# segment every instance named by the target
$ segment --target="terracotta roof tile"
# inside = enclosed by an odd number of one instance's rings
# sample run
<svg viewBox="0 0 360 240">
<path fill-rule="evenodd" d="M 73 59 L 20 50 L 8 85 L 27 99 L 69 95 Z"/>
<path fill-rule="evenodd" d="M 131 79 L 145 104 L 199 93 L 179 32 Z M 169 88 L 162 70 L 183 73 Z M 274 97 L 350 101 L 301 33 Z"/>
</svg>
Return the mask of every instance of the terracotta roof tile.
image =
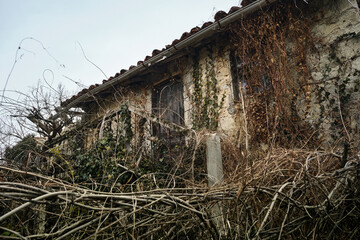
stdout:
<svg viewBox="0 0 360 240">
<path fill-rule="evenodd" d="M 175 39 L 172 43 L 171 45 L 173 46 L 179 43 L 181 41 L 179 39 Z"/>
<path fill-rule="evenodd" d="M 187 38 L 191 35 L 189 32 L 184 32 L 181 37 L 180 40 L 181 41 L 185 40 Z"/>
<path fill-rule="evenodd" d="M 240 7 L 234 6 L 233 8 L 232 6 L 228 13 L 229 14 L 231 14 L 235 12 L 240 9 Z"/>
<path fill-rule="evenodd" d="M 170 45 L 166 45 L 162 50 L 154 49 L 152 52 L 152 56 L 146 56 L 144 60 L 144 61 L 138 61 L 137 64 L 138 66 L 142 64 L 146 61 L 162 52 L 163 51 L 172 47 L 190 36 L 211 25 L 214 22 L 209 21 L 204 23 L 201 27 L 195 27 L 190 30 L 190 32 L 185 32 L 182 34 L 180 39 L 175 39 Z M 86 93 L 95 88 L 101 85 L 99 84 L 95 84 L 86 89 L 84 89 L 77 94 L 73 96 L 60 104 L 63 106 L 65 106 Z M 217 21 L 225 17 L 229 14 L 231 14 L 240 9 L 240 7 L 235 6 L 230 9 L 228 13 L 227 13 L 223 11 L 219 11 L 215 14 L 214 18 L 216 22 Z M 117 73 L 113 76 L 106 80 L 106 79 L 102 81 L 102 85 L 103 84 L 122 75 L 129 70 L 125 70 L 127 69 L 123 69 L 118 73 Z M 253 2 L 255 0 L 243 0 L 241 5 L 245 6 Z M 128 68 L 132 69 L 136 67 L 133 65 Z"/>
<path fill-rule="evenodd" d="M 190 33 L 193 34 L 200 31 L 202 29 L 199 27 L 195 27 L 191 29 Z"/>
<path fill-rule="evenodd" d="M 220 20 L 228 15 L 226 12 L 222 11 L 218 11 L 215 15 L 214 17 L 215 21 L 219 21 Z"/>
<path fill-rule="evenodd" d="M 244 0 L 241 2 L 241 6 L 244 7 L 256 1 L 257 0 Z"/>
<path fill-rule="evenodd" d="M 155 49 L 154 49 L 152 53 L 152 57 L 156 56 L 157 55 L 161 52 L 161 50 Z"/>
<path fill-rule="evenodd" d="M 207 21 L 209 22 L 205 22 L 202 26 L 201 29 L 203 29 L 211 25 L 212 24 L 214 23 L 210 21 Z"/>
</svg>

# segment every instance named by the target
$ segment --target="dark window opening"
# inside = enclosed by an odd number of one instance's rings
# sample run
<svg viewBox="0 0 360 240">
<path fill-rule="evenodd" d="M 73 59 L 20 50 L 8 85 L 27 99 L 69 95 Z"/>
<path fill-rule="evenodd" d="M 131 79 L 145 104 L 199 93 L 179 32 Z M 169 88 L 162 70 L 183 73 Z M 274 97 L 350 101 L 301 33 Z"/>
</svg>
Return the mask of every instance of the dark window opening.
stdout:
<svg viewBox="0 0 360 240">
<path fill-rule="evenodd" d="M 259 94 L 271 89 L 271 79 L 265 74 L 263 74 L 265 71 L 259 63 L 255 62 L 247 62 L 242 60 L 235 52 L 230 52 L 230 61 L 232 78 L 233 90 L 234 101 L 236 102 L 241 99 L 241 90 L 244 95 L 251 94 Z"/>
<path fill-rule="evenodd" d="M 244 64 L 235 52 L 231 52 L 230 57 L 231 69 L 232 77 L 233 91 L 234 101 L 236 101 L 236 102 L 240 100 L 240 88 L 241 86 L 244 90 L 246 86 L 246 79 L 244 79 L 243 70 L 244 70 L 243 67 Z"/>
<path fill-rule="evenodd" d="M 183 89 L 183 85 L 180 78 L 176 77 L 164 82 L 157 85 L 153 87 L 152 102 L 152 114 L 162 122 L 184 126 L 184 110 Z M 165 126 L 159 123 L 153 123 L 153 135 L 171 144 L 178 144 L 183 141 L 183 137 L 181 133 L 171 128 Z"/>
</svg>

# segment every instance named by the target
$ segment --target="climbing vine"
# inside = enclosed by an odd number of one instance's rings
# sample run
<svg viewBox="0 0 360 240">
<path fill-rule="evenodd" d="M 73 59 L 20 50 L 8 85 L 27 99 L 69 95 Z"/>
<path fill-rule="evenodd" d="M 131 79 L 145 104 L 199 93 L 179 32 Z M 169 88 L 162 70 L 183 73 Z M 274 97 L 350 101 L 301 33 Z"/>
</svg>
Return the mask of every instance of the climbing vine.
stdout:
<svg viewBox="0 0 360 240">
<path fill-rule="evenodd" d="M 330 142 L 344 137 L 344 141 L 351 142 L 354 136 L 353 131 L 356 127 L 356 121 L 353 120 L 358 111 L 355 100 L 359 94 L 360 81 L 358 77 L 359 71 L 352 66 L 352 61 L 360 55 L 354 51 L 352 56 L 346 56 L 342 55 L 347 53 L 346 48 L 339 51 L 341 49 L 341 45 L 345 45 L 349 48 L 356 48 L 357 42 L 360 36 L 359 33 L 350 32 L 339 36 L 328 46 L 323 46 L 324 49 L 328 50 L 328 57 L 323 61 L 326 61 L 325 68 L 320 71 L 321 80 L 318 85 L 314 88 L 318 93 L 317 99 L 319 103 L 321 111 L 321 119 L 326 119 L 327 128 L 331 127 L 331 134 L 326 136 L 326 140 Z M 323 122 L 319 121 L 320 126 Z"/>
<path fill-rule="evenodd" d="M 84 146 L 83 141 L 79 141 L 76 137 L 70 139 L 69 146 L 71 148 L 69 154 L 62 152 L 58 149 L 52 149 L 55 159 L 71 179 L 72 182 L 84 182 L 95 181 L 99 183 L 109 183 L 116 181 L 123 183 L 130 181 L 133 176 L 133 173 L 127 171 L 126 162 L 131 154 L 130 148 L 130 144 L 133 134 L 131 129 L 130 114 L 127 104 L 122 104 L 118 112 L 110 116 L 103 124 L 102 135 L 89 147 Z M 82 140 L 85 136 L 86 128 L 78 134 Z"/>
<path fill-rule="evenodd" d="M 300 118 L 297 114 L 296 106 L 297 98 L 302 95 L 309 99 L 310 92 L 307 84 L 311 77 L 306 61 L 308 48 L 312 49 L 314 42 L 310 32 L 310 25 L 296 8 L 290 4 L 279 4 L 265 11 L 255 14 L 230 26 L 231 40 L 234 53 L 238 59 L 239 85 L 245 95 L 247 114 L 246 118 L 250 125 L 250 131 L 251 140 L 255 142 L 265 142 L 270 141 L 287 142 L 305 138 L 311 134 L 308 127 L 301 123 Z"/>
<path fill-rule="evenodd" d="M 213 51 L 212 46 L 206 47 L 207 55 L 205 62 L 205 69 L 204 73 L 200 63 L 199 56 L 199 52 L 197 51 L 193 58 L 193 71 L 192 75 L 194 87 L 192 97 L 193 109 L 192 107 L 193 127 L 195 129 L 202 129 L 217 130 L 220 110 L 222 108 L 225 97 L 224 95 L 219 99 L 218 81 L 216 77 L 214 62 Z"/>
</svg>

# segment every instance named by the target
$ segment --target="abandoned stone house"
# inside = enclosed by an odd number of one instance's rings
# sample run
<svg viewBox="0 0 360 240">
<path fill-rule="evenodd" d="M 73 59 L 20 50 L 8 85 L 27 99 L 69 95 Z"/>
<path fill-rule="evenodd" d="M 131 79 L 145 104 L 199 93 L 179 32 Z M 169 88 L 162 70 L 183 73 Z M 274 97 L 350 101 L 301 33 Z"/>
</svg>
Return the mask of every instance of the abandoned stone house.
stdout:
<svg viewBox="0 0 360 240">
<path fill-rule="evenodd" d="M 256 1 L 243 1 L 243 7 L 232 7 L 228 13 L 222 11 L 216 12 L 214 22 L 206 22 L 200 27 L 195 27 L 161 50 L 154 50 L 152 54 L 127 70 L 122 70 L 100 84 L 94 84 L 61 104 L 64 111 L 76 108 L 83 110 L 82 127 L 86 129 L 86 146 L 103 134 L 104 125 L 108 124 L 112 130 L 117 131 L 125 124 L 115 120 L 126 105 L 130 118 L 130 126 L 134 135 L 133 144 L 150 146 L 154 138 L 167 138 L 175 143 L 187 135 L 180 132 L 191 129 L 200 130 L 204 129 L 221 134 L 222 138 L 229 138 L 239 146 L 251 145 L 256 146 L 262 144 L 266 146 L 272 142 L 287 144 L 298 141 L 303 147 L 311 139 L 316 139 L 325 149 L 340 140 L 356 142 L 360 136 L 360 22 L 358 0 L 325 0 L 321 1 L 309 0 L 260 0 Z"/>
</svg>

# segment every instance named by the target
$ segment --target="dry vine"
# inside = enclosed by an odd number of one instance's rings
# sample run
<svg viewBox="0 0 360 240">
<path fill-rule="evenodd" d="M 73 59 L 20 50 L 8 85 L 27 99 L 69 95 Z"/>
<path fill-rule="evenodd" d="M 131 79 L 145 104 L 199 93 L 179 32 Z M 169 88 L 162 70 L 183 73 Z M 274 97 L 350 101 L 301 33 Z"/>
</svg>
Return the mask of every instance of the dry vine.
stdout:
<svg viewBox="0 0 360 240">
<path fill-rule="evenodd" d="M 237 73 L 239 93 L 243 111 L 246 117 L 245 122 L 249 129 L 245 129 L 246 136 L 250 135 L 252 142 L 287 142 L 307 138 L 311 133 L 307 127 L 300 124 L 300 119 L 296 112 L 296 101 L 299 96 L 305 96 L 307 89 L 303 88 L 311 77 L 306 61 L 308 49 L 313 47 L 315 41 L 310 32 L 310 25 L 297 9 L 290 4 L 279 4 L 232 25 L 230 29 L 232 36 L 231 40 L 234 47 L 233 60 L 237 65 L 232 67 Z"/>
<path fill-rule="evenodd" d="M 303 238 L 322 239 L 357 239 L 360 234 L 357 222 L 360 216 L 359 201 L 359 180 L 360 160 L 358 156 L 349 159 L 345 167 L 339 169 L 339 155 L 327 152 L 312 152 L 301 150 L 274 149 L 267 157 L 255 159 L 252 165 L 238 165 L 238 173 L 232 171 L 227 173 L 227 184 L 214 188 L 209 188 L 203 185 L 189 185 L 178 188 L 175 182 L 181 180 L 173 176 L 173 188 L 160 188 L 156 187 L 143 190 L 150 180 L 157 186 L 158 175 L 152 173 L 130 185 L 127 191 L 115 183 L 109 191 L 92 190 L 83 186 L 70 184 L 54 178 L 34 173 L 0 167 L 3 178 L 0 185 L 1 215 L 0 219 L 2 235 L 10 239 L 37 239 L 41 238 L 68 239 L 116 238 L 131 239 L 192 239 L 196 238 L 207 239 L 216 239 L 221 238 L 236 239 L 242 238 L 249 239 Z M 218 203 L 222 209 L 220 225 L 215 225 L 213 210 Z"/>
</svg>

